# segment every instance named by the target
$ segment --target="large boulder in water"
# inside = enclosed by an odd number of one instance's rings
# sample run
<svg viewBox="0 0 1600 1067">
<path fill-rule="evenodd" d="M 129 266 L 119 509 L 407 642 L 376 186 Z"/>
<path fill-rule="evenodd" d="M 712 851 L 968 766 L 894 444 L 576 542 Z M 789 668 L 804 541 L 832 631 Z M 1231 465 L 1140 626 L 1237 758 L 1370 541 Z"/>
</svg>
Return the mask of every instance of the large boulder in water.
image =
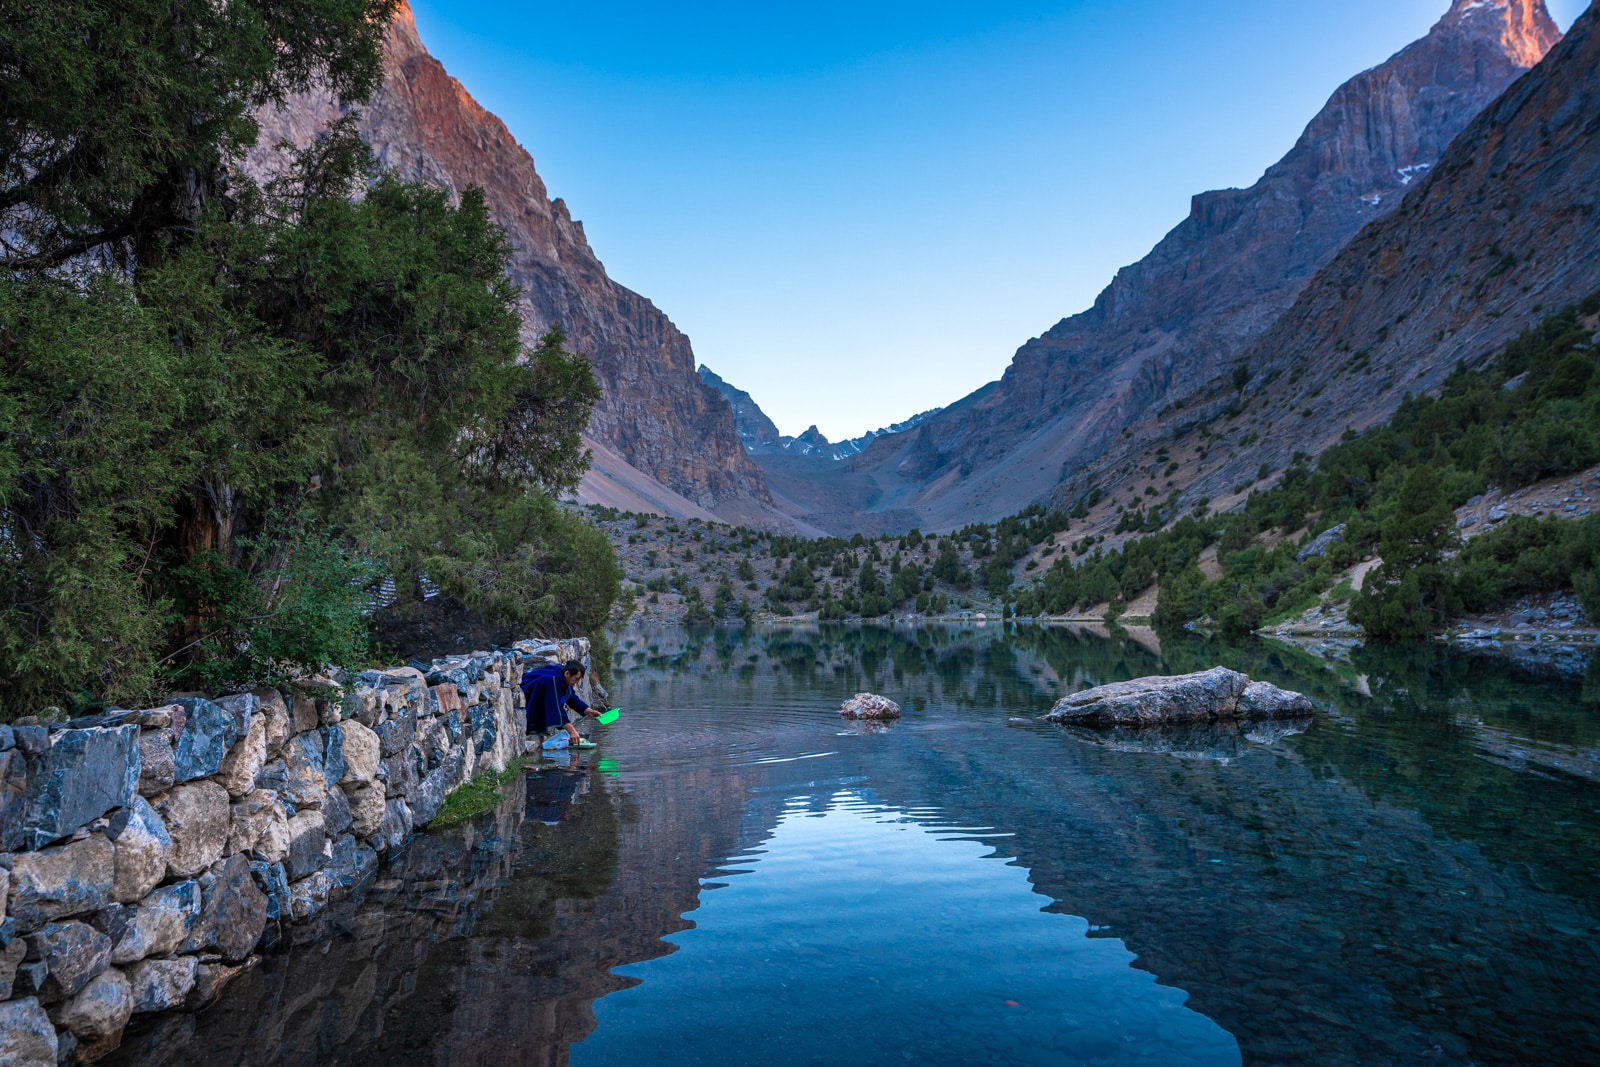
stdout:
<svg viewBox="0 0 1600 1067">
<path fill-rule="evenodd" d="M 855 720 L 888 720 L 901 718 L 902 712 L 900 706 L 887 698 L 869 693 L 858 693 L 841 705 L 840 714 L 845 718 Z"/>
<path fill-rule="evenodd" d="M 1302 717 L 1314 710 L 1308 698 L 1261 682 L 1252 682 L 1247 675 L 1219 667 L 1186 675 L 1150 677 L 1093 688 L 1061 698 L 1045 718 L 1051 722 L 1084 726 L 1156 726 L 1168 724 Z"/>
</svg>

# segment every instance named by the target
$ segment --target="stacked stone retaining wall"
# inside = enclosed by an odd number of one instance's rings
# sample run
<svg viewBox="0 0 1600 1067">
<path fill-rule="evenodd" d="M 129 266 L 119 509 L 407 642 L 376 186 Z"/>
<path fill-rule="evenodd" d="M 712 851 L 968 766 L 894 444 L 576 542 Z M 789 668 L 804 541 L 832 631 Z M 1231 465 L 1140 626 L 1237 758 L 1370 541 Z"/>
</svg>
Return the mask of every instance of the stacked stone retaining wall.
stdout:
<svg viewBox="0 0 1600 1067">
<path fill-rule="evenodd" d="M 481 770 L 503 770 L 522 754 L 525 703 L 517 683 L 523 671 L 546 661 L 589 660 L 588 641 L 520 641 L 515 647 L 317 681 L 287 694 L 267 688 L 213 699 L 183 696 L 151 710 L 117 711 L 59 724 L 0 726 L 0 1063 L 29 1066 L 93 1061 L 115 1048 L 133 1014 L 202 1007 L 214 999 L 223 985 L 300 925 L 366 890 L 380 866 L 402 852 L 416 830 L 435 819 L 449 793 Z"/>
</svg>

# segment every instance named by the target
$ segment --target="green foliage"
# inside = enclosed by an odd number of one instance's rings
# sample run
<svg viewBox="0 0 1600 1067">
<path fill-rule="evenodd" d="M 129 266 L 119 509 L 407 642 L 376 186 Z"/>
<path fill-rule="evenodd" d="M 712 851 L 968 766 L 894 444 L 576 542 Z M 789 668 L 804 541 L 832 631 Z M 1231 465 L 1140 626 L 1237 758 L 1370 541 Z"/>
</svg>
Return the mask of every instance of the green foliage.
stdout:
<svg viewBox="0 0 1600 1067">
<path fill-rule="evenodd" d="M 49 267 L 89 252 L 120 262 L 154 263 L 168 244 L 192 228 L 200 207 L 217 191 L 222 167 L 255 142 L 255 109 L 320 84 L 347 101 L 363 100 L 379 80 L 382 36 L 398 0 L 235 0 L 226 4 L 194 0 L 52 0 L 48 3 L 9 4 L 0 41 L 0 115 L 0 231 L 9 235 L 1 258 L 9 270 Z"/>
<path fill-rule="evenodd" d="M 11 75 L 0 90 L 9 123 L 0 132 L 0 214 L 10 242 L 0 307 L 0 715 L 52 702 L 138 701 L 174 684 L 239 684 L 370 656 L 365 616 L 375 578 L 395 577 L 402 613 L 422 610 L 424 578 L 493 625 L 600 635 L 622 578 L 605 538 L 553 498 L 575 486 L 587 463 L 580 437 L 599 392 L 587 363 L 555 329 L 525 353 L 503 238 L 474 189 L 453 205 L 443 192 L 378 173 L 348 116 L 262 188 L 236 174 L 222 197 L 218 169 L 254 138 L 251 108 L 320 80 L 351 98 L 372 86 L 391 0 L 295 0 L 291 3 L 141 5 L 70 3 L 25 11 L 8 24 L 0 58 Z"/>
</svg>

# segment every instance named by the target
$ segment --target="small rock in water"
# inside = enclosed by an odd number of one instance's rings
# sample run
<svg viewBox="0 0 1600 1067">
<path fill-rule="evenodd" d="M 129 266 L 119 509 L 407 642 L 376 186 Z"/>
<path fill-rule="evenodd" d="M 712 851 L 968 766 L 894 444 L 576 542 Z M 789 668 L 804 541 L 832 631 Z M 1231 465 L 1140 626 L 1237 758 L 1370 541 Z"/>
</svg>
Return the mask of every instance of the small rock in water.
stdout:
<svg viewBox="0 0 1600 1067">
<path fill-rule="evenodd" d="M 898 719 L 902 714 L 900 706 L 887 698 L 869 693 L 859 693 L 842 704 L 840 711 L 841 716 L 850 719 L 870 719 L 875 720 Z"/>
</svg>

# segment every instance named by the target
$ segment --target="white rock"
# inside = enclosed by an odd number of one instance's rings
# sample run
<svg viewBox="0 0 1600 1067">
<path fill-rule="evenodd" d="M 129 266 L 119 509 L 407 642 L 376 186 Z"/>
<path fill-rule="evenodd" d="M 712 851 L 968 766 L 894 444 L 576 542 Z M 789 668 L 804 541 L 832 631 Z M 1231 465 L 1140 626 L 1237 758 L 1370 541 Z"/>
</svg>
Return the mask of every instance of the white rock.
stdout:
<svg viewBox="0 0 1600 1067">
<path fill-rule="evenodd" d="M 368 837 L 378 830 L 384 820 L 386 808 L 386 790 L 381 782 L 374 781 L 366 784 L 354 783 L 344 785 L 353 821 L 351 829 L 357 837 Z"/>
<path fill-rule="evenodd" d="M 111 897 L 120 903 L 130 903 L 141 899 L 165 878 L 172 845 L 172 841 L 160 816 L 143 797 L 136 797 L 131 805 L 112 819 L 109 835 L 115 844 L 115 871 Z"/>
<path fill-rule="evenodd" d="M 841 716 L 851 719 L 869 719 L 880 720 L 901 718 L 902 710 L 898 704 L 881 696 L 869 693 L 859 693 L 842 704 L 840 711 Z"/>
<path fill-rule="evenodd" d="M 239 797 L 253 790 L 262 767 L 266 763 L 268 716 L 259 713 L 251 716 L 246 736 L 235 744 L 224 758 L 214 780 L 226 789 L 231 796 Z"/>
<path fill-rule="evenodd" d="M 381 746 L 379 736 L 373 731 L 356 720 L 341 721 L 338 727 L 343 734 L 343 750 L 346 768 L 342 783 L 369 783 L 374 781 L 378 772 L 381 756 Z"/>
<path fill-rule="evenodd" d="M 199 874 L 222 856 L 231 829 L 231 815 L 228 792 L 211 780 L 199 780 L 175 788 L 165 796 L 157 807 L 173 843 L 168 862 L 168 870 L 174 878 L 187 878 Z"/>
</svg>

